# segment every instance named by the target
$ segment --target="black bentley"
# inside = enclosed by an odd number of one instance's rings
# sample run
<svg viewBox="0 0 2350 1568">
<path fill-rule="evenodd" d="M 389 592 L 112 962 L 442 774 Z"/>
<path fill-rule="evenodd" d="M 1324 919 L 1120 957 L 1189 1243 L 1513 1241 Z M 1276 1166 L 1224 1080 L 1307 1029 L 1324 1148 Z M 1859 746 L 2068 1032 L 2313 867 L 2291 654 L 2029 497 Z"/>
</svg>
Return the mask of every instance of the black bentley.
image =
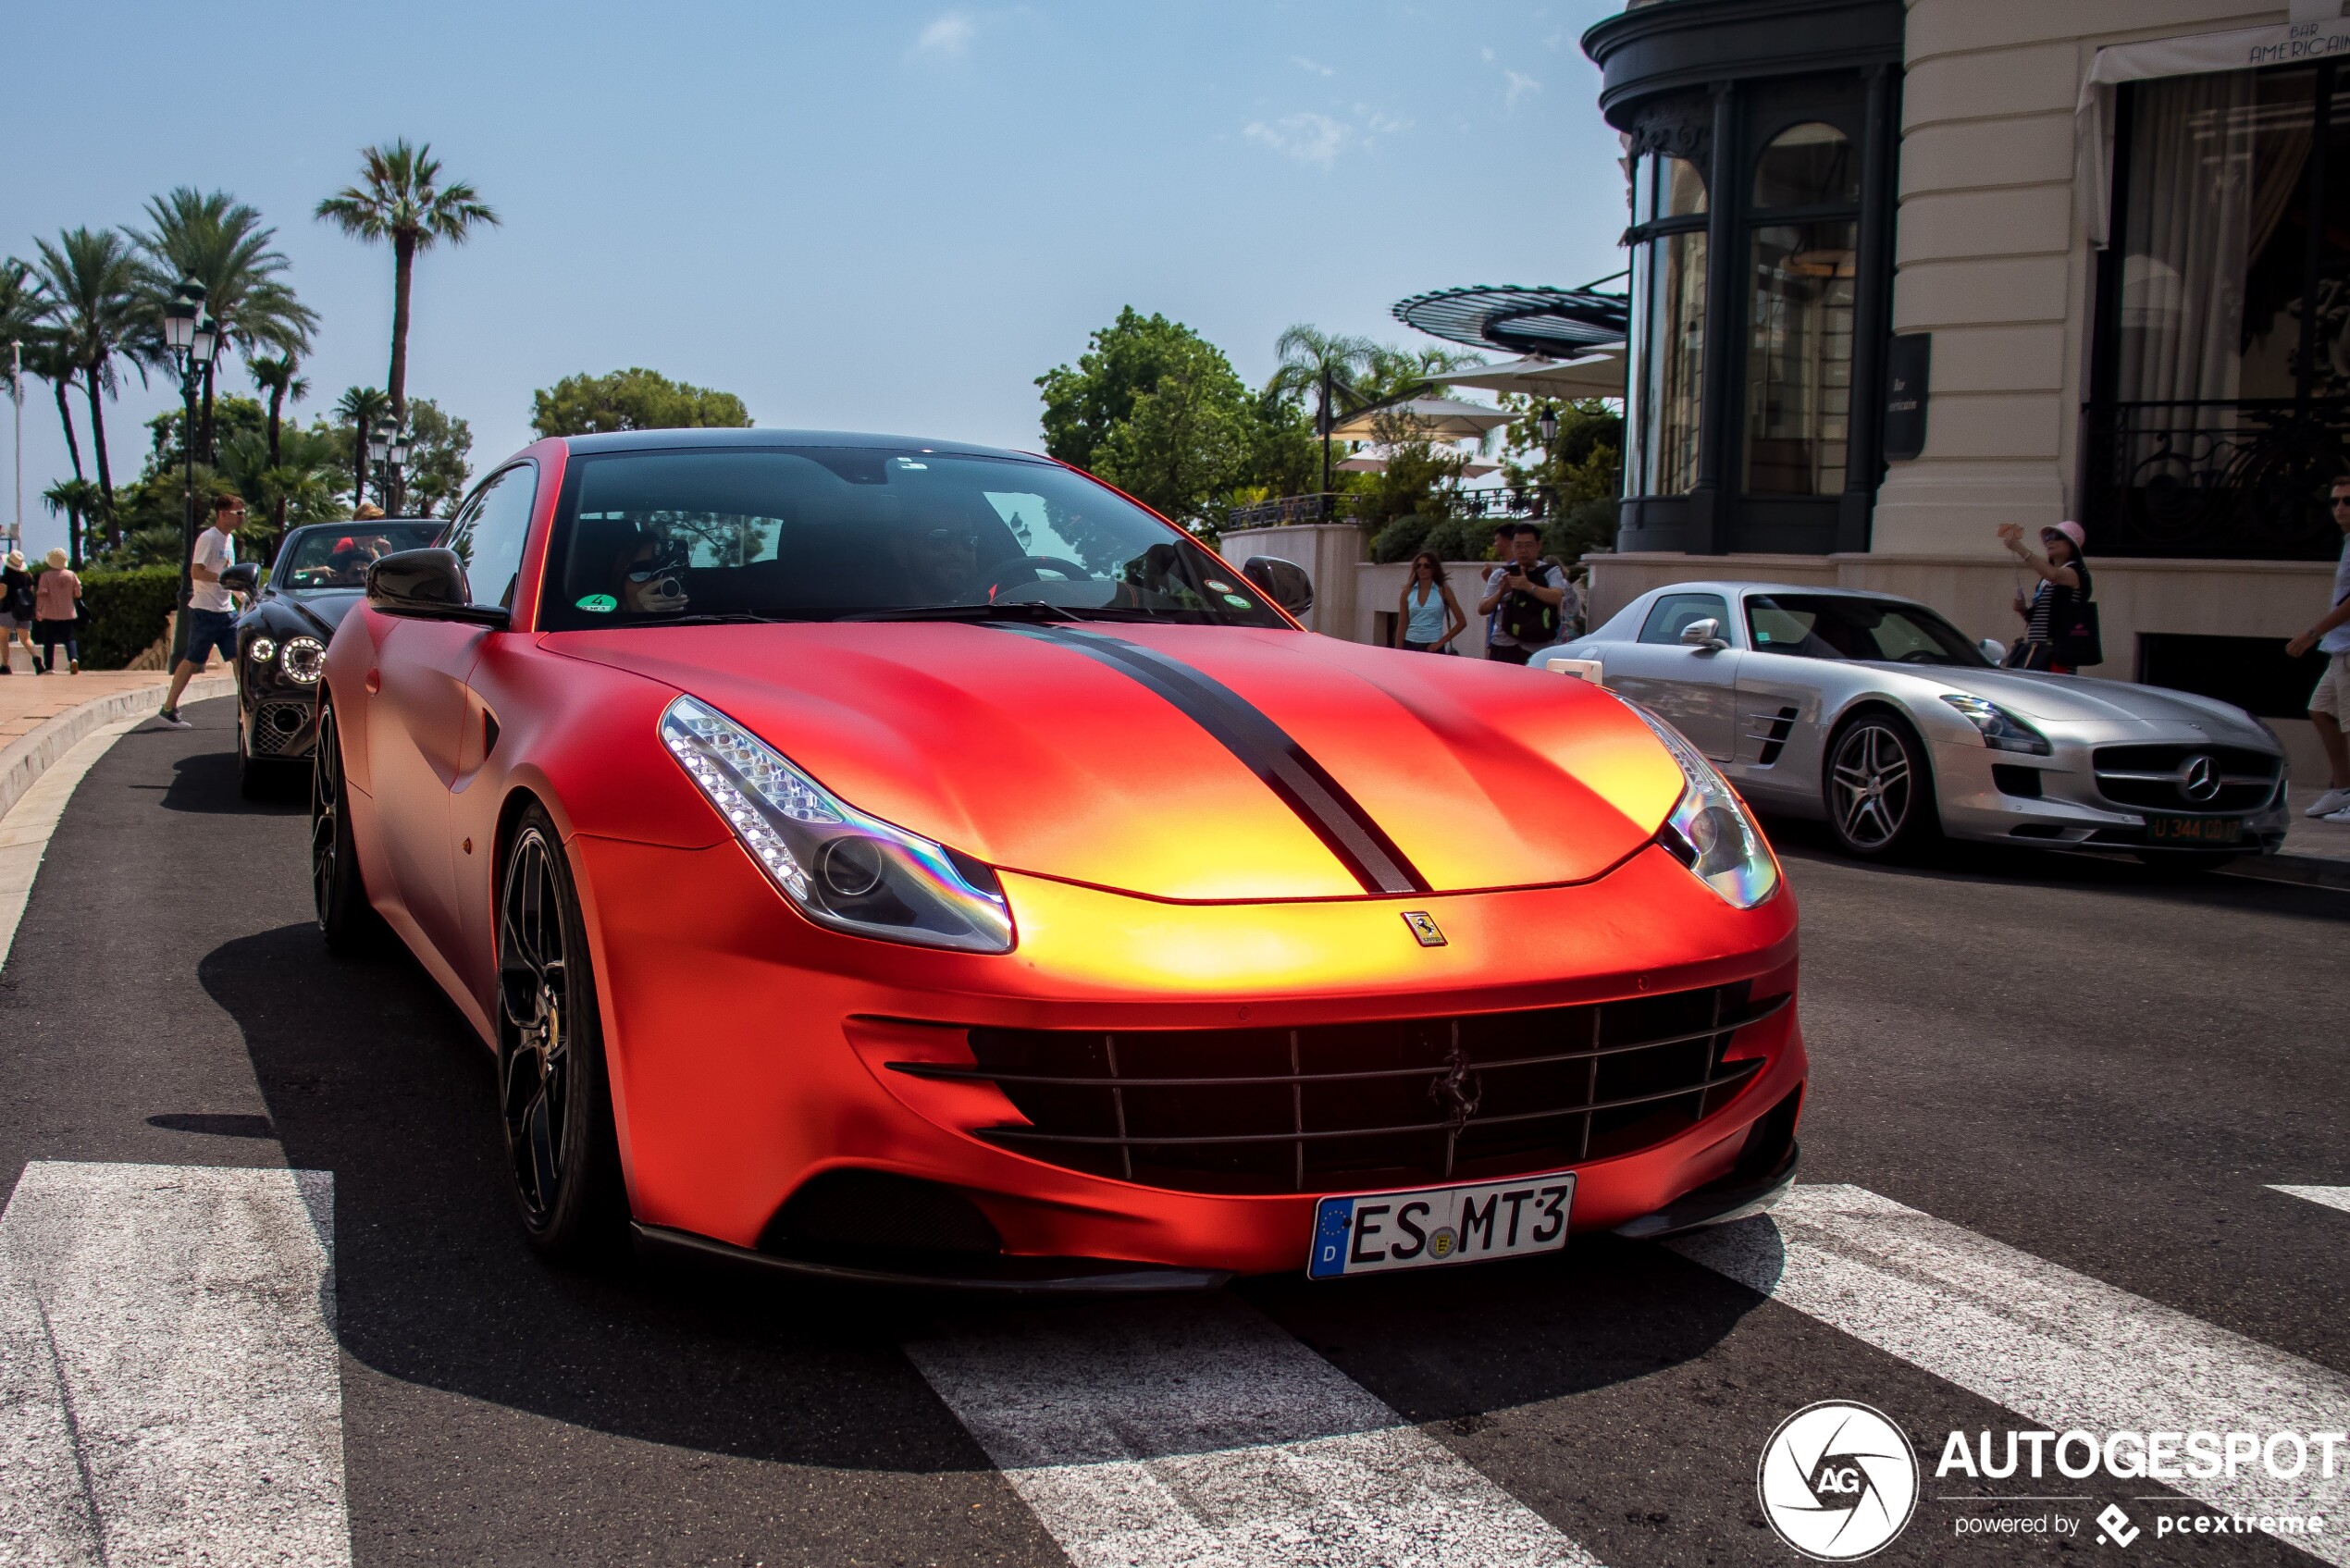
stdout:
<svg viewBox="0 0 2350 1568">
<path fill-rule="evenodd" d="M 310 766 L 315 734 L 315 696 L 324 667 L 326 645 L 344 615 L 364 596 L 365 570 L 379 555 L 431 545 L 447 526 L 441 520 L 402 518 L 316 524 L 291 529 L 281 541 L 267 580 L 238 623 L 237 665 L 240 708 L 237 756 L 240 787 L 248 797 L 264 796 Z M 254 595 L 259 570 L 247 562 L 229 569 L 222 577 L 229 588 Z"/>
</svg>

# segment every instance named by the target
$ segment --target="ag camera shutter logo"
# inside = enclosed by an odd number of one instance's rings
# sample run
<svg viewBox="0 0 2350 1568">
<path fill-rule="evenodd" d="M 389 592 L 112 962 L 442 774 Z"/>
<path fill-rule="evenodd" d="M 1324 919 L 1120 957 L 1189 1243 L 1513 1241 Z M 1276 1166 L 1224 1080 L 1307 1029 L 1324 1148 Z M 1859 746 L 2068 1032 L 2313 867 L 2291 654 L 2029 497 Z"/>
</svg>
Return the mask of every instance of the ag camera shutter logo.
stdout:
<svg viewBox="0 0 2350 1568">
<path fill-rule="evenodd" d="M 1906 1434 L 1881 1412 L 1863 1404 L 1829 1401 L 1808 1405 L 1784 1420 L 1767 1440 L 1758 1469 L 1758 1494 L 1766 1519 L 1782 1540 L 1800 1554 L 1820 1562 L 1851 1562 L 1874 1554 L 1899 1535 L 1913 1515 L 1920 1489 L 1920 1463 Z"/>
</svg>

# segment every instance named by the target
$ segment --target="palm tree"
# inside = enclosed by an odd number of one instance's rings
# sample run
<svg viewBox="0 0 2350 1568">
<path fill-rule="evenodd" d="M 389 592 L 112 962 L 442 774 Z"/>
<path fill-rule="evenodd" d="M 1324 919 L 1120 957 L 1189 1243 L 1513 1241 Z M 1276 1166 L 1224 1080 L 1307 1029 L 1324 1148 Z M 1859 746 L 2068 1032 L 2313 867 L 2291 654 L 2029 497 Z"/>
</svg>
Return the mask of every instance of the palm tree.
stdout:
<svg viewBox="0 0 2350 1568">
<path fill-rule="evenodd" d="M 390 146 L 363 148 L 363 181 L 318 203 L 316 216 L 338 224 L 345 233 L 369 243 L 390 239 L 395 261 L 395 300 L 388 389 L 390 411 L 395 421 L 404 421 L 407 337 L 414 257 L 439 241 L 462 245 L 476 223 L 494 226 L 502 221 L 467 181 L 439 185 L 440 164 L 429 154 L 429 143 L 413 146 L 402 138 Z"/>
<path fill-rule="evenodd" d="M 354 481 L 352 502 L 354 508 L 364 500 L 367 468 L 367 440 L 371 429 L 390 405 L 386 394 L 375 389 L 355 386 L 348 389 L 335 405 L 336 415 L 352 426 L 352 460 Z"/>
<path fill-rule="evenodd" d="M 30 265 L 13 256 L 0 263 L 0 364 L 6 364 L 12 348 L 31 346 L 42 338 L 52 312 L 52 303 Z"/>
<path fill-rule="evenodd" d="M 144 322 L 139 269 L 132 251 L 120 234 L 80 228 L 61 232 L 57 241 L 37 241 L 41 282 L 55 300 L 58 329 L 83 380 L 91 409 L 93 448 L 104 510 L 110 517 L 116 505 L 103 422 L 103 401 L 118 385 L 114 365 Z"/>
<path fill-rule="evenodd" d="M 309 382 L 297 375 L 300 361 L 290 352 L 278 355 L 250 358 L 246 368 L 256 385 L 268 391 L 266 435 L 267 468 L 277 470 L 280 460 L 282 412 L 286 401 L 300 401 L 309 391 Z M 286 496 L 280 491 L 273 501 L 272 523 L 280 534 L 286 526 Z"/>
<path fill-rule="evenodd" d="M 1330 427 L 1339 417 L 1339 398 L 1354 394 L 1349 380 L 1369 368 L 1379 351 L 1368 339 L 1326 333 L 1308 324 L 1297 324 L 1285 330 L 1274 345 L 1280 363 L 1266 389 L 1276 398 L 1312 395 L 1317 399 L 1317 432 L 1322 438 L 1323 455 L 1321 490 L 1330 490 Z"/>
<path fill-rule="evenodd" d="M 84 520 L 93 514 L 100 499 L 96 487 L 78 475 L 75 479 L 56 481 L 43 492 L 43 499 L 51 513 L 65 512 L 68 518 L 68 539 L 71 566 L 77 571 L 83 565 L 86 537 Z"/>
<path fill-rule="evenodd" d="M 26 371 L 51 382 L 76 480 L 84 475 L 77 433 L 68 398 L 68 389 L 78 385 L 79 369 L 60 335 L 52 328 L 26 341 L 23 352 L 23 364 Z"/>
<path fill-rule="evenodd" d="M 162 308 L 183 278 L 205 286 L 205 307 L 218 325 L 222 346 L 252 353 L 263 348 L 288 354 L 307 352 L 317 319 L 279 277 L 290 265 L 285 255 L 270 247 L 275 235 L 257 211 L 224 191 L 203 192 L 182 186 L 146 204 L 151 228 L 128 231 L 145 257 L 140 271 L 146 315 L 137 346 L 151 359 L 163 358 L 159 329 Z M 210 462 L 214 454 L 214 366 L 205 366 L 196 451 L 199 461 Z"/>
</svg>

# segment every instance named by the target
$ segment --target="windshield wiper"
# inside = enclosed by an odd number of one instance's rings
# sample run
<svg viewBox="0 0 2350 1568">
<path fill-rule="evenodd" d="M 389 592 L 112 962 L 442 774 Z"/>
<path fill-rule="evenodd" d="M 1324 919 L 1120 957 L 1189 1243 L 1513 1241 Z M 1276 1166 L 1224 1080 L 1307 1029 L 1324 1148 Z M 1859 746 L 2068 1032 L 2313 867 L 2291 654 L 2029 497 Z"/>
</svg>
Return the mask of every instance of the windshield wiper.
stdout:
<svg viewBox="0 0 2350 1568">
<path fill-rule="evenodd" d="M 804 616 L 775 615 L 747 611 L 692 613 L 656 619 L 644 618 L 627 623 L 638 625 L 788 623 L 804 622 L 811 618 Z"/>
<path fill-rule="evenodd" d="M 1077 611 L 1034 600 L 993 603 L 894 608 L 853 612 L 835 618 L 844 622 L 916 621 L 959 622 L 1018 621 L 1066 621 L 1077 618 Z"/>
</svg>

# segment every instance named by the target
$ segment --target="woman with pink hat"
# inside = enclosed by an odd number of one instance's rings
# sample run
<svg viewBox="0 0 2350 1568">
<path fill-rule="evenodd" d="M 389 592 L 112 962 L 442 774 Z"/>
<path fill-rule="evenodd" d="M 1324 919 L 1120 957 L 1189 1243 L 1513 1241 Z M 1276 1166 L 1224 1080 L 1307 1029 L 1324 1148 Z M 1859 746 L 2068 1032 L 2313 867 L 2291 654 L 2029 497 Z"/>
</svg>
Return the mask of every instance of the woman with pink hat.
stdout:
<svg viewBox="0 0 2350 1568">
<path fill-rule="evenodd" d="M 2040 530 L 2043 549 L 2036 552 L 2024 544 L 2022 525 L 2004 523 L 1997 531 L 2004 546 L 2042 579 L 2029 600 L 2020 587 L 2014 596 L 2013 610 L 2027 622 L 2025 633 L 2010 655 L 2010 667 L 2072 674 L 2079 664 L 2100 662 L 2095 646 L 2086 646 L 2079 629 L 2091 597 L 2091 576 L 2082 554 L 2086 537 L 2081 524 L 2067 520 Z"/>
</svg>

